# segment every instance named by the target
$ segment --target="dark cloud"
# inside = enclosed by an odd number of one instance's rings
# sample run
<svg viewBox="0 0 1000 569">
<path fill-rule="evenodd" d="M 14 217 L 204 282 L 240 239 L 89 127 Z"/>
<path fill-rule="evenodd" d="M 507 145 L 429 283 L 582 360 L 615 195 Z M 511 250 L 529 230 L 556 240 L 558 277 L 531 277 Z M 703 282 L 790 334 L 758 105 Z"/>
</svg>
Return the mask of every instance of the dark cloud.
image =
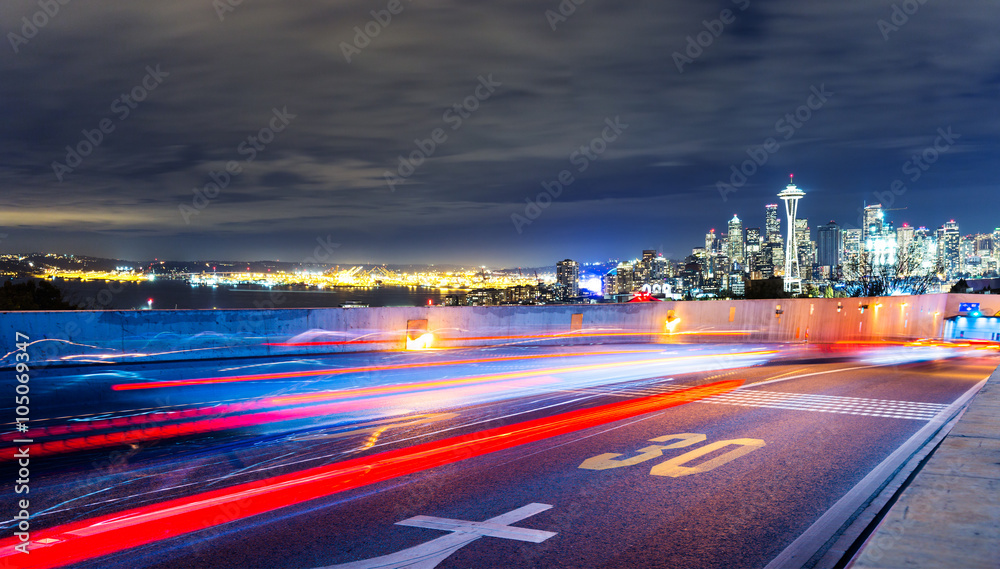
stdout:
<svg viewBox="0 0 1000 569">
<path fill-rule="evenodd" d="M 1000 10 L 993 0 L 950 3 L 928 0 L 886 39 L 878 21 L 891 21 L 894 1 L 851 0 L 816 3 L 775 0 L 632 2 L 587 1 L 552 30 L 544 12 L 558 10 L 559 2 L 403 2 L 404 9 L 347 63 L 342 50 L 387 2 L 244 1 L 220 21 L 210 1 L 192 0 L 136 5 L 101 0 L 68 3 L 14 53 L 9 37 L 40 9 L 34 0 L 9 0 L 0 5 L 0 26 L 8 42 L 0 50 L 0 182 L 3 188 L 0 213 L 4 250 L 49 250 L 139 258 L 306 257 L 319 236 L 340 242 L 343 259 L 544 265 L 568 256 L 583 260 L 634 255 L 643 247 L 663 247 L 668 255 L 683 257 L 709 227 L 721 227 L 734 212 L 754 227 L 792 170 L 808 195 L 799 210 L 817 224 L 832 218 L 850 224 L 863 200 L 877 201 L 911 156 L 933 144 L 938 129 L 951 127 L 960 137 L 894 204 L 898 220 L 935 227 L 953 217 L 970 233 L 1000 225 L 992 208 L 984 207 L 995 192 L 1000 54 L 995 36 Z M 770 136 L 781 146 L 738 191 L 723 200 L 715 186 Z M 564 170 L 572 170 L 575 179 L 537 219 L 517 232 L 511 218 Z M 59 182 L 52 167 L 104 120 L 115 127 L 88 156 Z M 447 138 L 392 192 L 383 177 L 438 130 Z M 581 172 L 570 155 L 602 134 L 606 120 L 617 117 L 629 127 Z M 673 55 L 709 29 L 727 8 L 735 18 L 679 72 Z M 196 207 L 196 188 L 204 192 L 232 160 L 241 166 L 217 195 L 186 219 L 178 206 Z M 122 96 L 132 94 L 156 65 L 167 75 L 122 117 Z M 793 130 L 787 121 L 821 87 L 834 94 Z M 295 116 L 281 132 L 268 132 L 277 108 Z M 250 158 L 251 136 L 262 139 Z"/>
</svg>

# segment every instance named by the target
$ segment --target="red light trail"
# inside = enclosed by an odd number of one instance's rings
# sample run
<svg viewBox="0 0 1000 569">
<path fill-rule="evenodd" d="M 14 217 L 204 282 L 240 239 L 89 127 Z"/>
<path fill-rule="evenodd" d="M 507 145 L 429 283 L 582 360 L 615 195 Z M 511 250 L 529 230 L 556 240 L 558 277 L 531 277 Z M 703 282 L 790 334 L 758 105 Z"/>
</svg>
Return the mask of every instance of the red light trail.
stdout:
<svg viewBox="0 0 1000 569">
<path fill-rule="evenodd" d="M 355 373 L 364 373 L 376 371 L 384 371 L 458 365 L 552 358 L 571 357 L 582 357 L 656 352 L 649 350 L 629 350 L 631 351 L 570 353 L 566 354 L 542 354 L 432 362 L 427 362 L 341 368 L 260 374 L 152 382 L 116 384 L 111 387 L 116 391 L 151 389 L 192 385 L 209 385 L 213 384 L 298 378 Z"/>
<path fill-rule="evenodd" d="M 198 531 L 218 524 L 217 519 L 235 521 L 364 486 L 525 444 L 676 406 L 731 391 L 742 385 L 743 381 L 731 380 L 704 385 L 679 391 L 578 410 L 430 442 L 248 483 L 32 532 L 31 567 L 43 569 L 70 564 Z M 19 539 L 12 537 L 0 541 L 0 560 L 6 563 L 23 554 L 14 549 Z"/>
</svg>

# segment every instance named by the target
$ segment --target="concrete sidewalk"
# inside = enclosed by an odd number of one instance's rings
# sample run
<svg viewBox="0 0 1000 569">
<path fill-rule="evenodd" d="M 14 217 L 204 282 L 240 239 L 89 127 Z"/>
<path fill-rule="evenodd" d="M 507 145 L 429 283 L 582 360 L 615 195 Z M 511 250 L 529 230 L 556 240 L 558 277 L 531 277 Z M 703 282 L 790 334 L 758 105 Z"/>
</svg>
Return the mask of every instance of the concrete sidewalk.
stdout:
<svg viewBox="0 0 1000 569">
<path fill-rule="evenodd" d="M 976 396 L 957 423 L 886 515 L 849 567 L 857 569 L 937 568 L 948 569 L 1000 568 L 1000 367 Z"/>
</svg>

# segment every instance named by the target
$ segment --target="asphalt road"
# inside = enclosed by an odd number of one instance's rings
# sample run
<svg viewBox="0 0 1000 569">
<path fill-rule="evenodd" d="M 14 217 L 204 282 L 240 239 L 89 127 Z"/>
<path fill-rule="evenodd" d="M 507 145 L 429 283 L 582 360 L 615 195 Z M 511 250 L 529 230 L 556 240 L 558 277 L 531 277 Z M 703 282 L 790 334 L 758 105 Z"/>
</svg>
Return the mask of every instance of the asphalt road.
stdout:
<svg viewBox="0 0 1000 569">
<path fill-rule="evenodd" d="M 351 567 L 764 567 L 901 445 L 996 368 L 996 359 L 946 348 L 901 347 L 822 355 L 764 346 L 672 346 L 633 345 L 453 351 L 425 354 L 370 354 L 288 361 L 257 361 L 48 370 L 31 422 L 40 443 L 32 460 L 33 534 L 75 537 L 66 524 L 86 524 L 100 518 L 100 542 L 126 546 L 140 532 L 144 544 L 98 557 L 81 556 L 76 567 L 316 568 L 352 563 Z M 210 496 L 218 500 L 244 485 L 262 493 L 223 508 L 198 531 L 172 512 Z M 306 488 L 304 480 L 355 463 L 376 474 L 386 453 L 395 453 L 396 470 L 383 480 L 339 485 L 341 478 L 324 478 Z M 113 516 L 135 510 L 158 518 L 147 528 L 179 528 L 175 535 L 111 529 Z M 528 424 L 540 434 L 504 448 Z M 438 447 L 456 439 L 462 446 L 443 455 Z M 8 492 L 0 511 L 15 511 Z M 116 438 L 122 432 L 138 432 L 131 440 Z M 284 495 L 281 486 L 301 484 Z"/>
</svg>

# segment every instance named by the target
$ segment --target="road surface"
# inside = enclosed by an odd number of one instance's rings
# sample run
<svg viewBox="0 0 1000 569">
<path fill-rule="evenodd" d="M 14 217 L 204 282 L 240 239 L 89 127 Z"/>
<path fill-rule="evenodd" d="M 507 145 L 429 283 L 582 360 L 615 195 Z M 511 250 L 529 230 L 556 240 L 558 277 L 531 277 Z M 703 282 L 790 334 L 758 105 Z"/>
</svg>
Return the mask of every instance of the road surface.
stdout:
<svg viewBox="0 0 1000 569">
<path fill-rule="evenodd" d="M 31 554 L 16 553 L 9 537 L 0 553 L 7 566 L 281 568 L 360 567 L 765 567 L 855 488 L 869 484 L 876 469 L 955 410 L 953 406 L 997 367 L 992 352 L 928 346 L 899 346 L 822 353 L 775 345 L 643 345 L 524 347 L 335 355 L 305 359 L 248 360 L 42 369 L 33 376 L 29 433 L 6 433 L 4 459 L 29 446 Z M 17 513 L 19 496 L 6 492 L 0 511 Z M 3 525 L 8 536 L 17 531 L 13 513 Z M 14 437 L 30 437 L 32 444 L 13 443 Z"/>
</svg>

